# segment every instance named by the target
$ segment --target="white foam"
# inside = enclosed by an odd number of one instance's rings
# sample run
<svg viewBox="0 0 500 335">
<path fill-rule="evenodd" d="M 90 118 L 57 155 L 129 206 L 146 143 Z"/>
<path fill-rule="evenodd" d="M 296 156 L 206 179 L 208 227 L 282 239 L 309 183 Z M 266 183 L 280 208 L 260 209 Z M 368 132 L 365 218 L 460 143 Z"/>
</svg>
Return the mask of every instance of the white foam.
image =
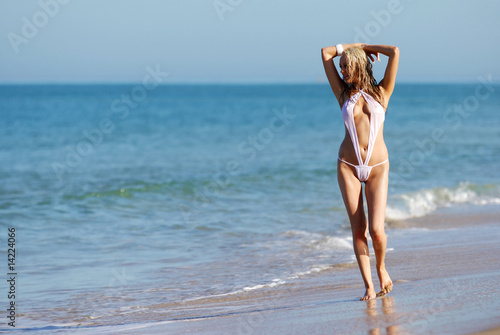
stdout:
<svg viewBox="0 0 500 335">
<path fill-rule="evenodd" d="M 330 268 L 332 267 L 329 265 L 323 264 L 325 265 L 316 265 L 314 266 L 309 270 L 301 272 L 296 272 L 298 273 L 293 274 L 288 278 L 290 279 L 296 279 L 313 273 L 317 273 Z"/>
<path fill-rule="evenodd" d="M 348 250 L 352 249 L 352 236 L 331 236 L 324 234 L 314 233 L 305 231 L 297 230 L 290 230 L 283 233 L 283 236 L 289 237 L 293 237 L 297 238 L 297 242 L 301 243 L 305 248 L 311 248 L 320 251 L 327 251 Z"/>
<path fill-rule="evenodd" d="M 331 265 L 325 264 L 319 264 L 313 266 L 308 270 L 300 272 L 297 272 L 284 279 L 278 278 L 272 280 L 271 282 L 263 284 L 259 284 L 245 287 L 242 289 L 237 290 L 221 294 L 212 295 L 204 296 L 197 297 L 184 300 L 184 302 L 194 301 L 203 299 L 207 299 L 226 296 L 238 294 L 268 288 L 273 288 L 285 284 L 290 280 L 296 279 L 313 273 L 317 273 L 323 271 L 332 267 Z"/>
<path fill-rule="evenodd" d="M 500 198 L 493 198 L 491 199 L 479 199 L 472 202 L 473 204 L 478 205 L 485 205 L 496 204 L 500 204 Z"/>
<path fill-rule="evenodd" d="M 425 189 L 414 192 L 392 196 L 388 200 L 388 204 L 386 210 L 386 218 L 389 220 L 402 220 L 410 218 L 424 216 L 434 211 L 439 208 L 456 204 L 467 203 L 479 205 L 500 204 L 500 188 L 496 185 L 475 185 L 468 183 L 461 183 L 456 187 L 452 188 L 440 187 L 432 189 Z"/>
<path fill-rule="evenodd" d="M 267 284 L 256 285 L 248 287 L 243 288 L 243 292 L 244 290 L 246 292 L 264 288 L 270 288 L 275 287 L 279 285 L 284 284 L 287 282 L 283 280 L 278 278 L 279 279 L 274 279 L 271 283 Z"/>
</svg>

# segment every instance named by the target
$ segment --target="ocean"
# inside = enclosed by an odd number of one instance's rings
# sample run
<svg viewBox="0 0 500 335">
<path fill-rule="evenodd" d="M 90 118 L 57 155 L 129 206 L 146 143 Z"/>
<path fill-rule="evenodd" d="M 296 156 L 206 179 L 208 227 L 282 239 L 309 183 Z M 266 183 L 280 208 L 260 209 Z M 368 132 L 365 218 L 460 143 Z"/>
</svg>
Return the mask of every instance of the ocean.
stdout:
<svg viewBox="0 0 500 335">
<path fill-rule="evenodd" d="M 183 319 L 175 306 L 201 300 L 283 286 L 305 278 L 355 264 L 350 227 L 336 179 L 337 150 L 345 134 L 341 114 L 334 96 L 327 84 L 209 85 L 161 85 L 147 90 L 136 84 L 122 85 L 0 85 L 0 223 L 4 274 L 16 272 L 16 328 L 30 331 L 48 329 L 63 331 L 72 327 L 92 327 Z M 387 214 L 388 253 L 402 240 L 422 232 L 401 228 L 398 222 L 428 215 L 443 208 L 455 213 L 469 207 L 500 206 L 500 86 L 483 77 L 471 84 L 398 84 L 389 104 L 384 131 L 390 162 Z M 15 270 L 7 269 L 9 228 L 15 228 Z M 0 293 L 5 296 L 9 289 L 4 279 Z M 10 329 L 5 321 L 0 330 Z M 3 311 L 9 303 L 2 299 Z"/>
</svg>

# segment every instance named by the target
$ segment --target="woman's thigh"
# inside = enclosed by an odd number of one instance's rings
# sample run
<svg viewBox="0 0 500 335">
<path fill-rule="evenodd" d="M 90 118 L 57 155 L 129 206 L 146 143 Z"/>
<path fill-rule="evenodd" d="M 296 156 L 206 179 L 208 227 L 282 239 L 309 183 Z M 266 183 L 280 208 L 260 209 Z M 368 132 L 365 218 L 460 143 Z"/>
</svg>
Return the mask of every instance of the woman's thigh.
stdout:
<svg viewBox="0 0 500 335">
<path fill-rule="evenodd" d="M 362 187 L 361 183 L 356 176 L 353 168 L 344 163 L 338 161 L 337 166 L 337 176 L 339 185 L 343 199 L 351 224 L 352 228 L 356 228 L 352 225 L 361 225 L 365 224 L 363 204 Z"/>
<path fill-rule="evenodd" d="M 383 229 L 385 221 L 385 217 L 388 191 L 388 184 L 389 162 L 386 163 L 373 168 L 368 179 L 365 184 L 365 192 L 368 210 L 368 219 L 371 230 L 376 230 Z"/>
</svg>

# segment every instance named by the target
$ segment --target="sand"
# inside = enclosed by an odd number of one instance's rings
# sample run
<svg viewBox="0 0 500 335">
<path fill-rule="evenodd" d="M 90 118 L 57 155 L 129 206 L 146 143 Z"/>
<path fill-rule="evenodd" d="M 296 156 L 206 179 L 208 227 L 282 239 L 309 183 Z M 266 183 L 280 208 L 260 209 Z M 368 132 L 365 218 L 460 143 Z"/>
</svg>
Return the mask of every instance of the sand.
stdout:
<svg viewBox="0 0 500 335">
<path fill-rule="evenodd" d="M 447 209 L 429 216 L 405 222 L 405 228 L 388 229 L 389 245 L 387 256 L 387 268 L 394 282 L 394 289 L 389 295 L 366 302 L 358 301 L 364 291 L 357 264 L 337 267 L 277 287 L 183 303 L 159 306 L 158 322 L 127 324 L 94 328 L 67 330 L 67 333 L 159 334 L 469 334 L 487 331 L 480 334 L 500 334 L 500 242 L 500 206 L 479 206 L 453 212 Z M 415 234 L 399 236 L 403 229 L 413 229 Z"/>
</svg>

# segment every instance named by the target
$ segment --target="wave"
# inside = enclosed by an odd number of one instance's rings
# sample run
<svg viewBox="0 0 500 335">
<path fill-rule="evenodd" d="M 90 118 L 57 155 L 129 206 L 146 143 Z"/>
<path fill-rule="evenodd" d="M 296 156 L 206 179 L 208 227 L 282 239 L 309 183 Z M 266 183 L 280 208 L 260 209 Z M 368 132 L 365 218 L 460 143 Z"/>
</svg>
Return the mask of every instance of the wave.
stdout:
<svg viewBox="0 0 500 335">
<path fill-rule="evenodd" d="M 440 208 L 458 204 L 488 205 L 491 204 L 500 204 L 500 185 L 494 184 L 479 185 L 462 182 L 458 186 L 449 188 L 447 187 L 439 187 L 431 189 L 425 189 L 403 194 L 393 196 L 388 199 L 388 204 L 386 210 L 386 221 L 395 221 L 424 216 Z"/>
<path fill-rule="evenodd" d="M 303 249 L 308 249 L 318 251 L 323 251 L 325 252 L 339 250 L 352 250 L 352 236 L 347 236 L 343 237 L 326 235 L 326 234 L 315 233 L 299 230 L 288 230 L 281 235 L 288 238 L 293 238 L 295 244 L 301 244 Z"/>
<path fill-rule="evenodd" d="M 245 287 L 241 290 L 232 293 L 247 292 L 267 288 L 272 288 L 283 284 L 287 284 L 291 280 L 297 279 L 314 273 L 318 273 L 336 267 L 340 267 L 346 264 L 336 264 L 335 266 L 330 264 L 319 264 L 312 266 L 309 270 L 298 272 L 293 273 L 289 276 L 283 279 L 279 278 L 274 279 L 269 283 L 250 286 Z"/>
</svg>

